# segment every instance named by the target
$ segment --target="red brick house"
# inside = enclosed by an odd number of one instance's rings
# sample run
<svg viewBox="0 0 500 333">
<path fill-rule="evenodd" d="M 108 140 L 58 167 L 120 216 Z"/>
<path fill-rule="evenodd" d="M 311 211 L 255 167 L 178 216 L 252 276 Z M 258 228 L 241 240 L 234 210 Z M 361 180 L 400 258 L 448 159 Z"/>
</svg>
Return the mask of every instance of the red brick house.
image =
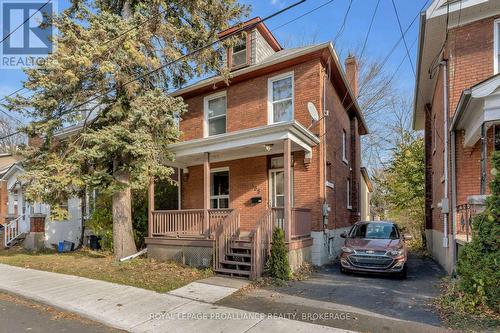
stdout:
<svg viewBox="0 0 500 333">
<path fill-rule="evenodd" d="M 367 128 L 356 100 L 357 88 L 357 62 L 352 56 L 346 62 L 347 76 L 343 71 L 331 42 L 285 50 L 263 23 L 256 24 L 257 18 L 244 23 L 248 28 L 242 35 L 239 43 L 227 52 L 227 63 L 232 72 L 229 83 L 218 77 L 205 79 L 177 91 L 173 95 L 182 97 L 188 105 L 188 111 L 178 123 L 183 134 L 181 141 L 169 147 L 174 156 L 180 186 L 178 190 L 178 209 L 165 211 L 154 210 L 154 183 L 150 187 L 149 235 L 146 240 L 149 255 L 158 258 L 177 259 L 189 264 L 203 266 L 213 265 L 216 271 L 245 276 L 259 276 L 269 249 L 269 242 L 273 225 L 284 228 L 291 266 L 296 267 L 305 261 L 318 265 L 324 264 L 335 255 L 335 249 L 339 248 L 339 234 L 360 218 L 360 136 L 367 133 Z"/>
<path fill-rule="evenodd" d="M 500 1 L 486 0 L 467 0 L 455 1 L 435 0 L 421 16 L 419 48 L 413 124 L 414 129 L 425 129 L 426 167 L 426 202 L 425 207 L 427 242 L 430 251 L 450 273 L 454 270 L 458 246 L 470 240 L 470 217 L 481 208 L 489 191 L 491 152 L 500 149 L 500 66 Z"/>
</svg>

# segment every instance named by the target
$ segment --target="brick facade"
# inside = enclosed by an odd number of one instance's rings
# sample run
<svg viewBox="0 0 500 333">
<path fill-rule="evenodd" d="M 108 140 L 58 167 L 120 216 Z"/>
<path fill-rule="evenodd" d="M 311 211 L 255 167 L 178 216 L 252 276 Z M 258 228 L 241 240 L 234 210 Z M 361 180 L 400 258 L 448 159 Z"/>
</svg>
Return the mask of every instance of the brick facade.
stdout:
<svg viewBox="0 0 500 333">
<path fill-rule="evenodd" d="M 464 90 L 494 75 L 493 54 L 493 36 L 494 20 L 499 17 L 490 17 L 449 30 L 448 44 L 443 52 L 448 59 L 449 78 L 448 85 L 450 122 L 455 112 L 461 95 Z M 437 79 L 431 104 L 425 114 L 426 179 L 426 229 L 432 229 L 443 232 L 443 216 L 438 205 L 444 195 L 444 124 L 443 71 L 441 65 L 436 70 Z M 456 134 L 456 142 L 455 149 L 457 205 L 467 203 L 467 196 L 480 194 L 480 164 L 481 146 L 479 141 L 473 147 L 464 147 L 463 141 L 464 137 L 463 132 L 459 130 Z M 494 148 L 493 127 L 487 132 L 488 142 L 487 183 L 489 183 L 491 154 Z M 450 174 L 451 178 L 451 152 L 448 157 Z M 451 185 L 447 190 L 449 199 L 451 197 Z M 452 229 L 448 228 L 450 234 Z"/>
<path fill-rule="evenodd" d="M 306 127 L 311 125 L 312 121 L 307 109 L 307 102 L 313 102 L 321 115 L 323 108 L 323 82 L 327 82 L 325 100 L 329 116 L 309 129 L 321 138 L 321 143 L 313 149 L 312 160 L 304 161 L 304 151 L 294 152 L 293 178 L 294 182 L 293 207 L 311 208 L 313 230 L 319 231 L 323 229 L 323 220 L 322 205 L 326 201 L 331 207 L 327 228 L 336 228 L 348 226 L 359 218 L 359 213 L 360 139 L 358 129 L 359 124 L 353 113 L 346 112 L 341 102 L 345 95 L 340 96 L 330 80 L 324 81 L 326 67 L 319 57 L 312 57 L 304 62 L 237 83 L 199 95 L 186 97 L 185 101 L 188 105 L 188 112 L 182 116 L 180 128 L 183 133 L 182 141 L 203 138 L 203 98 L 225 89 L 227 98 L 226 131 L 230 132 L 267 125 L 268 117 L 268 79 L 283 73 L 294 72 L 294 119 Z M 260 156 L 210 164 L 210 168 L 228 167 L 230 186 L 230 208 L 239 208 L 242 229 L 250 230 L 266 210 L 269 202 L 268 171 L 271 156 Z M 189 172 L 183 176 L 182 189 L 182 209 L 203 208 L 203 165 L 189 166 Z M 348 147 L 348 163 L 342 162 L 342 130 L 346 130 Z M 347 208 L 347 179 L 351 180 L 352 211 Z M 252 204 L 249 200 L 255 196 L 262 196 L 262 203 Z M 325 188 L 325 176 L 328 181 L 334 184 L 334 188 Z"/>
</svg>

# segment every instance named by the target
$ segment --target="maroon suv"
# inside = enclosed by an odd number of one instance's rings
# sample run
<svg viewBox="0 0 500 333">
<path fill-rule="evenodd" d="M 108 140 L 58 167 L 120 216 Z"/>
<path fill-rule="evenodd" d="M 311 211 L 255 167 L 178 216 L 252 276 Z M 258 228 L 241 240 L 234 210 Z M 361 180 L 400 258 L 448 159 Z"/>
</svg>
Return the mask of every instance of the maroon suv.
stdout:
<svg viewBox="0 0 500 333">
<path fill-rule="evenodd" d="M 342 233 L 340 236 L 345 239 L 340 256 L 340 269 L 342 273 L 349 272 L 364 272 L 397 274 L 402 278 L 406 278 L 407 268 L 407 247 L 404 241 L 411 239 L 411 236 L 401 234 L 396 224 L 388 221 L 371 221 L 369 222 L 359 222 L 353 225 L 348 234 Z"/>
</svg>

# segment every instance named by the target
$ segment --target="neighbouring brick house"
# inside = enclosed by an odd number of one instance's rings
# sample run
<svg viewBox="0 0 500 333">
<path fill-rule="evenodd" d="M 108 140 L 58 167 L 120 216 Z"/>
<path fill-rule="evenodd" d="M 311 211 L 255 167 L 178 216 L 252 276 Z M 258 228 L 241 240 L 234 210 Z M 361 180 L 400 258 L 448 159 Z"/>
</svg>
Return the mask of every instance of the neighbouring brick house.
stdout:
<svg viewBox="0 0 500 333">
<path fill-rule="evenodd" d="M 458 247 L 470 240 L 470 216 L 480 210 L 489 191 L 491 152 L 500 149 L 500 0 L 467 0 L 455 1 L 435 0 L 421 16 L 417 74 L 413 125 L 415 129 L 425 129 L 426 195 L 425 208 L 427 243 L 429 250 L 450 273 L 454 270 Z"/>
<path fill-rule="evenodd" d="M 173 95 L 182 97 L 188 105 L 188 111 L 178 123 L 183 134 L 180 142 L 169 147 L 175 158 L 174 166 L 180 179 L 177 210 L 160 211 L 154 209 L 154 184 L 150 185 L 149 235 L 146 239 L 149 255 L 158 258 L 176 259 L 192 265 L 208 266 L 212 262 L 216 271 L 245 276 L 259 276 L 269 247 L 269 238 L 273 226 L 281 226 L 285 231 L 291 265 L 296 267 L 305 261 L 318 265 L 324 264 L 334 257 L 340 245 L 340 233 L 360 219 L 361 154 L 360 139 L 368 130 L 356 100 L 358 75 L 356 59 L 349 57 L 346 61 L 346 76 L 331 43 L 327 43 L 284 50 L 265 25 L 257 18 L 244 23 L 246 29 L 237 45 L 227 52 L 227 63 L 233 73 L 228 84 L 218 77 L 205 79 L 177 91 Z M 230 29 L 219 34 L 222 36 L 234 30 Z"/>
</svg>

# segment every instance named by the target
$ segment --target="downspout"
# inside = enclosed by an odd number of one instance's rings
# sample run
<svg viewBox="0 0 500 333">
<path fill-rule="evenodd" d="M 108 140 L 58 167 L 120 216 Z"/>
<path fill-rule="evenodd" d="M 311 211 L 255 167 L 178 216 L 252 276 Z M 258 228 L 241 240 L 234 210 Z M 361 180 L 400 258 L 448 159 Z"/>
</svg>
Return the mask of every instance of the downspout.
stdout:
<svg viewBox="0 0 500 333">
<path fill-rule="evenodd" d="M 449 207 L 448 188 L 449 175 L 448 175 L 449 137 L 449 129 L 448 125 L 449 115 L 449 108 L 448 104 L 449 100 L 448 95 L 448 69 L 447 62 L 448 61 L 444 60 L 440 63 L 443 68 L 443 89 L 444 105 L 443 109 L 444 129 L 444 152 L 443 156 L 444 162 L 444 186 L 443 190 L 444 195 L 441 204 L 441 208 L 443 216 L 443 248 L 448 248 L 449 244 L 448 233 Z"/>
<path fill-rule="evenodd" d="M 457 213 L 456 182 L 456 134 L 454 129 L 452 129 L 450 135 L 451 133 L 451 188 L 452 216 L 452 263 L 451 267 L 452 275 L 454 275 L 456 266 L 457 256 L 456 246 L 457 222 Z"/>
</svg>

